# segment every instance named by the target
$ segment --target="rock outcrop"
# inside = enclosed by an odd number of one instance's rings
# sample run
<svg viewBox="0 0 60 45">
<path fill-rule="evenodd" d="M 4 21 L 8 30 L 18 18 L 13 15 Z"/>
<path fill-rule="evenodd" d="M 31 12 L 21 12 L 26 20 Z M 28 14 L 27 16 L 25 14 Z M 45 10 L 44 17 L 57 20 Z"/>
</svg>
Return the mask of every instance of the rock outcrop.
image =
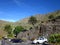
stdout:
<svg viewBox="0 0 60 45">
<path fill-rule="evenodd" d="M 24 39 L 22 38 L 24 38 L 28 40 L 32 40 L 39 37 L 40 36 L 50 37 L 49 36 L 50 34 L 59 33 L 60 33 L 60 17 L 59 16 L 47 22 L 43 23 L 42 22 L 39 26 L 38 25 L 36 29 L 36 27 L 30 30 L 24 32 L 20 32 L 17 37 L 18 38 Z"/>
</svg>

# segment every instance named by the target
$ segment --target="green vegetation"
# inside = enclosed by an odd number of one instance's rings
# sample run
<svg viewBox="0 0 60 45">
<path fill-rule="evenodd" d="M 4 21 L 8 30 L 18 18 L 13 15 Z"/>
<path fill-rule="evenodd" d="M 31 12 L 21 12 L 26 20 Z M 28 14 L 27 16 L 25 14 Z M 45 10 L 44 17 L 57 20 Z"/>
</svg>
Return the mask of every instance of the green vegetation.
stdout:
<svg viewBox="0 0 60 45">
<path fill-rule="evenodd" d="M 8 36 L 9 38 L 11 34 L 12 36 L 12 29 L 11 25 L 5 25 L 4 29 L 8 34 Z"/>
<path fill-rule="evenodd" d="M 7 34 L 11 34 L 12 29 L 11 25 L 5 25 L 4 30 L 7 32 L 9 33 Z"/>
<path fill-rule="evenodd" d="M 49 42 L 54 43 L 60 43 L 60 34 L 51 34 L 49 38 Z"/>
<path fill-rule="evenodd" d="M 31 16 L 28 21 L 28 23 L 33 24 L 31 25 L 35 26 L 33 25 L 37 23 L 37 21 L 36 17 L 32 16 Z"/>
<path fill-rule="evenodd" d="M 58 19 L 56 18 L 60 19 L 60 15 L 55 18 Z"/>
<path fill-rule="evenodd" d="M 53 23 L 57 20 L 55 19 L 60 19 L 60 15 L 57 16 L 52 15 L 48 16 L 49 20 L 54 22 Z"/>
<path fill-rule="evenodd" d="M 32 16 L 28 18 L 26 18 L 13 23 L 13 22 L 3 21 L 3 20 L 0 20 L 0 35 L 2 38 L 3 36 L 7 35 L 7 33 L 8 33 L 8 37 L 12 37 L 13 35 L 11 34 L 13 30 L 14 35 L 16 35 L 16 32 L 17 34 L 23 30 L 19 30 L 19 28 L 16 27 L 22 26 L 24 28 L 28 30 L 31 30 L 29 29 L 30 27 L 37 26 L 39 27 L 40 26 L 39 24 L 43 23 L 48 22 L 48 20 L 55 20 L 53 18 L 56 18 L 57 17 L 57 18 L 60 18 L 60 11 L 51 12 L 51 13 L 45 14 L 45 15 L 37 14 L 38 15 Z M 53 27 L 53 30 L 55 30 L 55 26 Z M 13 28 L 15 28 L 13 29 Z M 8 32 L 6 33 L 6 32 Z M 58 17 L 57 16 L 58 16 Z M 52 22 L 53 22 L 53 21 Z M 2 33 L 1 33 L 2 32 Z M 18 33 L 17 33 L 18 32 Z M 5 33 L 6 33 L 6 34 Z"/>
<path fill-rule="evenodd" d="M 8 35 L 8 38 L 14 38 L 14 37 L 13 33 L 12 33 Z"/>
<path fill-rule="evenodd" d="M 25 29 L 21 26 L 17 26 L 13 28 L 15 28 L 14 31 L 11 25 L 5 25 L 4 30 L 9 34 L 7 35 L 9 38 L 13 38 L 13 36 L 16 35 L 16 38 L 18 34 L 23 30 Z M 13 34 L 14 34 L 15 35 L 13 35 Z"/>
<path fill-rule="evenodd" d="M 54 17 L 54 15 L 50 15 L 49 14 L 48 19 L 53 19 Z"/>
<path fill-rule="evenodd" d="M 16 36 L 16 38 L 18 34 L 23 30 L 25 29 L 21 26 L 16 26 L 13 32 Z"/>
</svg>

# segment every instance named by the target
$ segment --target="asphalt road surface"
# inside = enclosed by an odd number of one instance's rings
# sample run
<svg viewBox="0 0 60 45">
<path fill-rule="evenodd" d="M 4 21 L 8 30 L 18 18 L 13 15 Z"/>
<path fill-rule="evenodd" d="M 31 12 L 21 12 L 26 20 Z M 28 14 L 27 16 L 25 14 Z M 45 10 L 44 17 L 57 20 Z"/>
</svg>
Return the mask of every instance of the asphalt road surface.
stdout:
<svg viewBox="0 0 60 45">
<path fill-rule="evenodd" d="M 28 42 L 16 43 L 6 43 L 2 45 L 44 45 L 42 44 L 32 44 L 31 41 L 26 41 Z"/>
<path fill-rule="evenodd" d="M 22 44 L 19 45 L 43 45 L 41 44 L 31 44 L 22 43 Z"/>
</svg>

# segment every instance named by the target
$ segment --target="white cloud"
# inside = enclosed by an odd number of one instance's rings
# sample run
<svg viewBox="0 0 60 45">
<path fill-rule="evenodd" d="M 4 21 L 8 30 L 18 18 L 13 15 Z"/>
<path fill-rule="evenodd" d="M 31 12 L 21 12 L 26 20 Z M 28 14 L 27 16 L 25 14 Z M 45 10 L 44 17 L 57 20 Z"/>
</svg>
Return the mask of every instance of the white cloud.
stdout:
<svg viewBox="0 0 60 45">
<path fill-rule="evenodd" d="M 17 4 L 19 6 L 24 5 L 22 6 L 27 5 L 21 0 L 13 0 L 13 2 Z"/>
<path fill-rule="evenodd" d="M 10 14 L 10 15 L 6 12 L 0 11 L 0 20 L 2 20 L 12 22 L 16 22 L 17 20 L 12 19 L 14 18 L 8 18 L 13 16 Z"/>
<path fill-rule="evenodd" d="M 0 19 L 1 20 L 12 22 L 16 22 L 16 20 L 10 19 Z"/>
</svg>

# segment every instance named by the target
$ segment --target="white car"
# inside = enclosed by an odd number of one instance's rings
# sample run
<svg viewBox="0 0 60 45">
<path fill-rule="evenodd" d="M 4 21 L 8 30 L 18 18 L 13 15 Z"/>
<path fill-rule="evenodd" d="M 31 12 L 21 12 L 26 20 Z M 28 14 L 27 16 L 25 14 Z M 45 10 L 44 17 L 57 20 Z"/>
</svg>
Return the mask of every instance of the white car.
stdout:
<svg viewBox="0 0 60 45">
<path fill-rule="evenodd" d="M 32 44 L 33 43 L 36 44 L 37 43 L 41 43 L 48 42 L 47 38 L 43 37 L 39 37 L 38 39 L 33 40 Z"/>
</svg>

